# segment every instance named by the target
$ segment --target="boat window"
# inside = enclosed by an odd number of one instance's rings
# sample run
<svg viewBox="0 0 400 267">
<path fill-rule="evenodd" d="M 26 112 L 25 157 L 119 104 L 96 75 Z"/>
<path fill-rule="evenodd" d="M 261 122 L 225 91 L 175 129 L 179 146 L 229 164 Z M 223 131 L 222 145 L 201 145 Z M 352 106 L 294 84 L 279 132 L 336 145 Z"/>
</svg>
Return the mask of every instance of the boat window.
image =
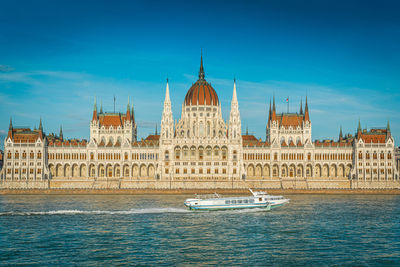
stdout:
<svg viewBox="0 0 400 267">
<path fill-rule="evenodd" d="M 232 200 L 231 202 L 232 204 L 236 204 L 236 200 Z"/>
<path fill-rule="evenodd" d="M 254 199 L 249 199 L 249 203 L 254 203 Z"/>
<path fill-rule="evenodd" d="M 242 203 L 242 200 L 239 200 L 237 201 L 239 205 L 240 204 Z"/>
<path fill-rule="evenodd" d="M 226 200 L 225 203 L 226 204 L 230 204 L 231 201 L 230 200 Z"/>
<path fill-rule="evenodd" d="M 262 198 L 259 198 L 259 201 L 262 201 Z"/>
<path fill-rule="evenodd" d="M 242 201 L 244 202 L 242 203 L 248 203 L 248 200 L 246 199 Z"/>
</svg>

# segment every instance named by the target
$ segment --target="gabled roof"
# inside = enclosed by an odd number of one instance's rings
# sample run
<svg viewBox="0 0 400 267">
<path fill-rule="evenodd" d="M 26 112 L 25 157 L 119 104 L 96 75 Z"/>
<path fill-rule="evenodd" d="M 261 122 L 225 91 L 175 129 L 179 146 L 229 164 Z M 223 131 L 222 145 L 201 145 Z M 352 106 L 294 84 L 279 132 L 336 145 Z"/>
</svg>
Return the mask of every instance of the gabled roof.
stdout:
<svg viewBox="0 0 400 267">
<path fill-rule="evenodd" d="M 367 131 L 368 130 L 360 131 L 359 130 L 358 137 L 362 139 L 364 143 L 386 143 L 388 133 L 390 135 L 387 130 L 388 129 L 380 128 L 374 128 Z"/>
<path fill-rule="evenodd" d="M 280 127 L 282 126 L 286 128 L 291 126 L 295 128 L 299 126 L 300 127 L 302 127 L 303 117 L 303 115 L 295 113 L 284 113 L 277 115 L 278 126 Z"/>
<path fill-rule="evenodd" d="M 11 135 L 13 142 L 18 143 L 35 143 L 38 139 L 42 139 L 44 133 L 40 130 L 33 130 L 33 131 L 29 128 L 14 128 L 10 131 L 9 135 Z"/>
<path fill-rule="evenodd" d="M 115 128 L 119 127 L 117 126 L 123 127 L 124 124 L 126 120 L 130 120 L 130 118 L 127 119 L 127 118 L 126 114 L 116 113 L 100 113 L 98 114 L 100 125 L 100 126 L 104 126 L 107 128 L 112 126 Z"/>
</svg>

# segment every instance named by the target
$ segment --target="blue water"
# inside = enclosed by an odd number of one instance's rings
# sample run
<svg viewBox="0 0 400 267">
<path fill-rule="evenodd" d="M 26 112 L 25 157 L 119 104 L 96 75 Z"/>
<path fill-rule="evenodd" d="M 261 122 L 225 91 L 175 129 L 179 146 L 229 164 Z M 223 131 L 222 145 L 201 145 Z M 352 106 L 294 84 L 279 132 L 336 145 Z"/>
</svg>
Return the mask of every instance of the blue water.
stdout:
<svg viewBox="0 0 400 267">
<path fill-rule="evenodd" d="M 137 196 L 125 195 L 103 196 L 0 196 L 0 265 L 24 264 L 41 266 L 46 265 L 116 265 L 120 264 L 143 265 L 185 265 L 189 264 L 202 265 L 297 265 L 352 265 L 363 266 L 400 265 L 400 196 L 350 195 L 290 195 L 291 204 L 268 212 L 261 210 L 222 211 L 212 212 L 187 211 L 182 203 L 187 196 Z"/>
</svg>

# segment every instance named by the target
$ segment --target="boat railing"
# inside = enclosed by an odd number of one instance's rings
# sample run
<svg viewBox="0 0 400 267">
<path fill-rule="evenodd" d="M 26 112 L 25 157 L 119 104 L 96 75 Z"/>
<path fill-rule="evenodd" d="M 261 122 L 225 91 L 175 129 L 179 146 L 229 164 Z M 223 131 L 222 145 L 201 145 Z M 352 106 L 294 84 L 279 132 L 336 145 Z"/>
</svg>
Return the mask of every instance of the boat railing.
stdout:
<svg viewBox="0 0 400 267">
<path fill-rule="evenodd" d="M 209 199 L 220 198 L 223 196 L 215 192 L 214 194 L 202 194 L 204 195 L 195 194 L 195 198 L 200 199 Z"/>
</svg>

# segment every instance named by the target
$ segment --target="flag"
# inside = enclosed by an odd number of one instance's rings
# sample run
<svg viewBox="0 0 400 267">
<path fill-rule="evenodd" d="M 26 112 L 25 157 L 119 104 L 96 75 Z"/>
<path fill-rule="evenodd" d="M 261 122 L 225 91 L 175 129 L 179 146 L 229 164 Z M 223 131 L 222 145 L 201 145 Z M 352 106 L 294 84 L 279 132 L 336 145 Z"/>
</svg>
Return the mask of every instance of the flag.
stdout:
<svg viewBox="0 0 400 267">
<path fill-rule="evenodd" d="M 288 104 L 289 100 L 289 97 L 287 97 L 286 101 Z"/>
</svg>

